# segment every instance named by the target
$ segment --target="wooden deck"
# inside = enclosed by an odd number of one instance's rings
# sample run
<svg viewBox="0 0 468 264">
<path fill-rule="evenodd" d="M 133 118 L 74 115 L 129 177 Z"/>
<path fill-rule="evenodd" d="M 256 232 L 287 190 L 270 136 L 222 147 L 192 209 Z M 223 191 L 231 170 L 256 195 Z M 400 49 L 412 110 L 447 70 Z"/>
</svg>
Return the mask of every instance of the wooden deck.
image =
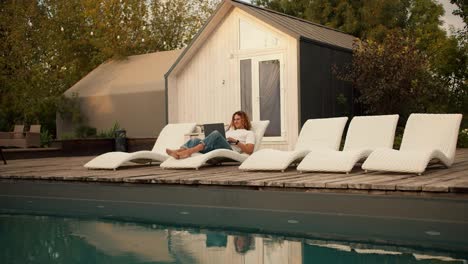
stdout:
<svg viewBox="0 0 468 264">
<path fill-rule="evenodd" d="M 455 162 L 451 168 L 447 169 L 439 165 L 431 165 L 423 175 L 375 172 L 365 173 L 357 167 L 348 175 L 340 173 L 298 173 L 293 166 L 285 172 L 241 172 L 236 165 L 203 167 L 199 170 L 163 170 L 156 165 L 134 165 L 122 167 L 118 171 L 106 170 L 87 170 L 82 165 L 94 157 L 70 157 L 16 160 L 8 161 L 7 165 L 0 165 L 0 179 L 18 179 L 43 180 L 103 182 L 158 184 L 199 185 L 234 186 L 261 189 L 266 188 L 274 188 L 304 191 L 331 191 L 421 194 L 456 194 L 468 193 L 468 149 L 458 149 Z"/>
</svg>

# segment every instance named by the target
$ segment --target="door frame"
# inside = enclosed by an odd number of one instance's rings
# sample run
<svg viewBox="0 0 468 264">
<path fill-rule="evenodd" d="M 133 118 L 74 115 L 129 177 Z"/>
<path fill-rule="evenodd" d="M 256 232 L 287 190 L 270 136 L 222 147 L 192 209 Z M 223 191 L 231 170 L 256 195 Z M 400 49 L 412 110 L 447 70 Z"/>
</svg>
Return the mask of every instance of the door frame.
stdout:
<svg viewBox="0 0 468 264">
<path fill-rule="evenodd" d="M 259 63 L 263 61 L 278 60 L 280 64 L 280 116 L 281 136 L 271 137 L 264 137 L 262 141 L 269 142 L 283 142 L 286 140 L 285 99 L 285 91 L 284 87 L 285 79 L 284 55 L 281 51 L 277 53 L 256 55 L 251 54 L 238 57 L 238 67 L 240 70 L 240 61 L 243 60 L 250 59 L 252 64 L 251 66 L 252 72 L 252 115 L 251 119 L 256 121 L 260 120 L 260 98 L 259 67 Z M 239 81 L 239 92 L 241 91 Z M 238 79 L 240 81 L 240 73 Z"/>
</svg>

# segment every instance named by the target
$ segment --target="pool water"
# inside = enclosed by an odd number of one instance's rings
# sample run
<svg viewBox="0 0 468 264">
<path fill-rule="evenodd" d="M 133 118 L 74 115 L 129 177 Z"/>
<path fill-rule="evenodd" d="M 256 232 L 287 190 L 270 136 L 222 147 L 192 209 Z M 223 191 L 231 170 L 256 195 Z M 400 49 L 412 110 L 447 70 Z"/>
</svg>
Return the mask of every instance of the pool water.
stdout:
<svg viewBox="0 0 468 264">
<path fill-rule="evenodd" d="M 191 227 L 178 227 L 147 223 L 124 222 L 115 220 L 92 218 L 72 218 L 30 215 L 2 214 L 0 218 L 0 263 L 160 263 L 365 263 L 468 263 L 468 252 L 461 252 L 385 244 L 328 240 L 311 236 L 284 236 L 277 234 L 240 232 L 235 230 L 210 229 Z"/>
</svg>

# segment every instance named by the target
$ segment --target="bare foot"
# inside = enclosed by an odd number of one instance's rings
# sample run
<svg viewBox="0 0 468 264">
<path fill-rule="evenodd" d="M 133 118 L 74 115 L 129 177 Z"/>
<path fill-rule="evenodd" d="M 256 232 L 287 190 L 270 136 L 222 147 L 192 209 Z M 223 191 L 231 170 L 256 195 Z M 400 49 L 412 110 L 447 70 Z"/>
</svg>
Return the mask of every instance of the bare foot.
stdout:
<svg viewBox="0 0 468 264">
<path fill-rule="evenodd" d="M 177 151 L 176 150 L 166 149 L 166 153 L 171 156 L 175 158 L 175 159 L 179 159 L 179 156 Z"/>
<path fill-rule="evenodd" d="M 190 157 L 192 153 L 188 150 L 183 150 L 185 151 L 178 152 L 177 154 L 179 157 L 179 159 L 184 159 Z"/>
</svg>

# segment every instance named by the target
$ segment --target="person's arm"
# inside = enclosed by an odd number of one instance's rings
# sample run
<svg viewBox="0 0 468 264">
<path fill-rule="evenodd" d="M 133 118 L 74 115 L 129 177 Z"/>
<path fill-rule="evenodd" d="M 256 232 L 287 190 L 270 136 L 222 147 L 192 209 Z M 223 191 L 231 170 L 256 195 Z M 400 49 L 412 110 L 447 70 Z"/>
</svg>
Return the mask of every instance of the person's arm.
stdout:
<svg viewBox="0 0 468 264">
<path fill-rule="evenodd" d="M 254 144 L 245 144 L 239 141 L 236 142 L 238 142 L 237 145 L 242 151 L 243 152 L 249 155 L 253 153 L 254 148 Z"/>
<path fill-rule="evenodd" d="M 255 145 L 255 135 L 252 131 L 248 131 L 246 138 L 246 143 L 238 142 L 237 145 L 242 151 L 243 152 L 249 155 L 253 153 Z"/>
<path fill-rule="evenodd" d="M 254 144 L 248 143 L 245 144 L 234 138 L 230 137 L 228 137 L 227 140 L 230 144 L 233 144 L 239 147 L 243 153 L 249 154 L 249 155 L 253 153 L 254 148 Z"/>
</svg>

